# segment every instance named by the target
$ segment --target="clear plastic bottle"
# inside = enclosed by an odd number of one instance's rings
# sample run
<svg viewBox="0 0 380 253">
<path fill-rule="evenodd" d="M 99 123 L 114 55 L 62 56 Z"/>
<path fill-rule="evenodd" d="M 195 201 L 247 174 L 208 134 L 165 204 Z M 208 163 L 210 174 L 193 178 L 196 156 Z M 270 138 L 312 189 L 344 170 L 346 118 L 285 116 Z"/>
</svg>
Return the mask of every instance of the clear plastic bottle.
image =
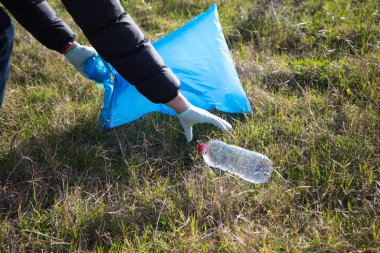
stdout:
<svg viewBox="0 0 380 253">
<path fill-rule="evenodd" d="M 252 183 L 259 184 L 266 182 L 271 176 L 273 169 L 271 160 L 266 156 L 257 152 L 251 151 L 232 145 L 227 144 L 221 141 L 214 140 L 209 142 L 206 144 L 199 144 L 198 149 L 199 153 L 201 153 L 206 163 L 209 165 L 231 173 L 240 177 Z"/>
</svg>

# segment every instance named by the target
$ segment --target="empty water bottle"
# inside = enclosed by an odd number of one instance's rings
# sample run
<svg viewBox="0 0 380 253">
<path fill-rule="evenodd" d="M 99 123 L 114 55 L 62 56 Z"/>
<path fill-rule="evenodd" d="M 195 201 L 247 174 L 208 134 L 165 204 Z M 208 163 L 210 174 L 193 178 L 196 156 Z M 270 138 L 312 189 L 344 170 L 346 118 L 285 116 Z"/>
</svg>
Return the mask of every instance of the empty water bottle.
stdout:
<svg viewBox="0 0 380 253">
<path fill-rule="evenodd" d="M 206 144 L 201 144 L 198 146 L 198 150 L 202 155 L 206 163 L 209 165 L 231 173 L 253 183 L 258 184 L 266 182 L 271 176 L 273 169 L 271 160 L 266 156 L 257 152 L 251 151 L 219 141 L 214 140 L 209 142 Z"/>
</svg>

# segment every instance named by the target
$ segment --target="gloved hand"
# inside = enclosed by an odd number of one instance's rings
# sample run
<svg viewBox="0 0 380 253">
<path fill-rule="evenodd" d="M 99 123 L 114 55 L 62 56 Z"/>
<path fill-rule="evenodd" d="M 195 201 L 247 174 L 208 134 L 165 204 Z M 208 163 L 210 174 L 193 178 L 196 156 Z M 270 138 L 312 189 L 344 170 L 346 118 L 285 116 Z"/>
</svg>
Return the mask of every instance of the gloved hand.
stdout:
<svg viewBox="0 0 380 253">
<path fill-rule="evenodd" d="M 65 55 L 66 59 L 85 77 L 88 78 L 87 74 L 85 72 L 86 64 L 85 64 L 88 59 L 93 56 L 97 55 L 97 53 L 95 49 L 91 47 L 85 46 L 80 45 L 78 44 Z"/>
<path fill-rule="evenodd" d="M 233 129 L 232 128 L 232 126 L 226 121 L 212 114 L 207 111 L 200 108 L 194 106 L 190 104 L 186 110 L 178 114 L 177 115 L 185 133 L 187 141 L 190 142 L 193 138 L 193 125 L 200 123 L 209 123 L 214 125 L 218 127 L 224 131 Z"/>
</svg>

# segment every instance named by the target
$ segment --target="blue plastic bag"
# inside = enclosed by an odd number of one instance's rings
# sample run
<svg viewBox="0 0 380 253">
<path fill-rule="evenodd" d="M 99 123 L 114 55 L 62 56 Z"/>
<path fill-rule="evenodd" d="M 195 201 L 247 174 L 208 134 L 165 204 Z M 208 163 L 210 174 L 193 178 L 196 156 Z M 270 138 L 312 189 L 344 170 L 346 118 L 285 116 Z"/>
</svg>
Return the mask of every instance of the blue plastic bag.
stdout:
<svg viewBox="0 0 380 253">
<path fill-rule="evenodd" d="M 240 81 L 222 31 L 218 16 L 216 3 L 208 11 L 195 18 L 181 28 L 152 44 L 164 60 L 165 64 L 171 68 L 181 82 L 180 91 L 193 105 L 208 110 L 215 109 L 230 113 L 247 113 L 252 111 Z M 159 112 L 175 116 L 175 111 L 162 104 L 154 104 L 138 92 L 134 86 L 129 83 L 109 64 L 105 62 L 99 57 L 94 57 L 88 60 L 87 73 L 90 79 L 102 82 L 104 89 L 104 105 L 99 119 L 105 129 L 113 128 L 133 121 L 150 112 Z"/>
</svg>

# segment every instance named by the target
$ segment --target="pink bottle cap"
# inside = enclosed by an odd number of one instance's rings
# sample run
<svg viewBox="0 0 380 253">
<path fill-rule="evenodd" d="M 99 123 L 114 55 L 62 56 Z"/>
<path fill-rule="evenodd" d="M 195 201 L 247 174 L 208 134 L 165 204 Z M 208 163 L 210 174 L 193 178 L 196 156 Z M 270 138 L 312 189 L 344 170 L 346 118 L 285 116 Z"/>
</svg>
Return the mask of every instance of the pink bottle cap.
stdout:
<svg viewBox="0 0 380 253">
<path fill-rule="evenodd" d="M 203 152 L 203 154 L 207 154 L 209 150 L 207 146 L 205 145 L 207 144 L 201 144 L 199 145 L 198 146 L 198 152 L 202 154 Z"/>
</svg>

